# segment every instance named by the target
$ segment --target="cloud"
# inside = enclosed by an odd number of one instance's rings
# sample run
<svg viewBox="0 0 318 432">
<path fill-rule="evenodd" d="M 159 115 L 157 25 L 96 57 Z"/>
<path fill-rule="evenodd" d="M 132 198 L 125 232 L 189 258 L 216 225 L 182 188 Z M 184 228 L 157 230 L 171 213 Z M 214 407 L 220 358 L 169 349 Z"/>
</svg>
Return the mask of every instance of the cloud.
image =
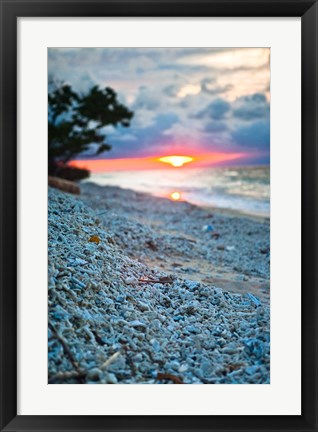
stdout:
<svg viewBox="0 0 318 432">
<path fill-rule="evenodd" d="M 201 90 L 201 86 L 197 84 L 187 84 L 181 88 L 177 94 L 177 97 L 182 98 L 183 98 L 189 95 L 195 95 L 199 94 Z"/>
<path fill-rule="evenodd" d="M 269 120 L 260 120 L 251 124 L 238 127 L 232 132 L 232 138 L 236 145 L 240 147 L 247 148 L 252 148 L 256 149 L 269 150 L 270 146 L 270 125 Z"/>
<path fill-rule="evenodd" d="M 217 79 L 205 78 L 201 81 L 201 88 L 202 92 L 204 92 L 210 95 L 216 95 L 228 92 L 229 91 L 233 88 L 233 84 L 228 84 L 223 86 L 219 86 L 215 85 Z"/>
<path fill-rule="evenodd" d="M 210 133 L 215 133 L 224 132 L 228 130 L 228 127 L 226 123 L 218 121 L 214 121 L 206 124 L 204 128 L 204 131 Z"/>
<path fill-rule="evenodd" d="M 135 139 L 127 139 L 126 135 L 123 135 L 119 128 L 111 135 L 109 135 L 109 141 L 112 145 L 111 157 L 119 157 L 132 156 L 145 155 L 160 154 L 160 149 L 166 144 L 171 143 L 171 136 L 166 136 L 166 132 L 175 124 L 179 122 L 179 117 L 173 113 L 166 113 L 155 116 L 151 125 L 142 128 L 132 122 L 132 124 L 129 130 L 129 135 Z M 106 156 L 110 156 L 108 152 Z"/>
<path fill-rule="evenodd" d="M 173 98 L 177 97 L 178 91 L 179 93 L 180 87 L 178 85 L 172 84 L 170 86 L 164 87 L 163 92 L 166 96 Z"/>
<path fill-rule="evenodd" d="M 239 98 L 234 105 L 233 116 L 239 119 L 246 120 L 246 121 L 269 117 L 270 108 L 265 95 L 261 93 L 255 93 L 255 94 Z"/>
<path fill-rule="evenodd" d="M 270 73 L 268 61 L 270 50 L 266 48 L 92 48 L 53 49 L 49 48 L 48 53 L 48 70 L 50 75 L 70 83 L 76 91 L 84 91 L 96 84 L 102 87 L 110 86 L 115 90 L 120 101 L 135 112 L 130 128 L 109 128 L 104 130 L 113 149 L 102 156 L 109 158 L 129 156 L 159 154 L 171 149 L 175 151 L 186 149 L 190 151 L 199 148 L 203 151 L 236 151 L 241 148 L 252 150 L 259 148 L 269 149 L 269 83 Z"/>
<path fill-rule="evenodd" d="M 218 51 L 199 51 L 188 56 L 185 56 L 177 61 L 181 63 L 191 65 L 202 66 L 206 68 L 211 68 L 215 70 L 232 70 L 243 68 L 257 69 L 268 65 L 270 49 L 266 48 L 225 48 Z"/>
<path fill-rule="evenodd" d="M 223 119 L 228 112 L 229 112 L 231 107 L 230 103 L 223 99 L 219 98 L 218 98 L 211 103 L 203 110 L 198 113 L 197 113 L 195 117 L 199 119 L 206 118 L 208 118 L 207 117 L 212 119 L 219 120 Z"/>
<path fill-rule="evenodd" d="M 139 92 L 133 105 L 133 109 L 138 109 L 155 110 L 159 108 L 160 104 L 160 98 L 155 95 L 148 87 L 144 86 L 140 87 Z"/>
<path fill-rule="evenodd" d="M 137 141 L 137 137 L 134 135 L 130 133 L 126 133 L 128 134 L 122 134 L 120 137 L 121 141 L 132 142 L 132 141 L 135 142 Z"/>
</svg>

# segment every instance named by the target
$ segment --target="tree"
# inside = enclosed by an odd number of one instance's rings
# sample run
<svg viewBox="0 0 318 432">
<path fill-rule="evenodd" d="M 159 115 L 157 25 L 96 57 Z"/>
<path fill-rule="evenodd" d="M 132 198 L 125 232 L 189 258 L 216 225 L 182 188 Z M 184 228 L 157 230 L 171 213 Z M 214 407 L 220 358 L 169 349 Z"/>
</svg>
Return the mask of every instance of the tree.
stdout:
<svg viewBox="0 0 318 432">
<path fill-rule="evenodd" d="M 110 125 L 115 127 L 119 125 L 128 127 L 133 116 L 133 112 L 122 104 L 118 102 L 116 92 L 112 89 L 108 87 L 101 89 L 97 86 L 92 87 L 86 94 L 77 94 L 69 84 L 57 84 L 51 81 L 49 85 L 48 104 L 48 160 L 49 174 L 56 175 L 60 175 L 67 167 L 68 162 L 77 155 L 91 148 L 95 148 L 95 154 L 99 154 L 112 148 L 106 140 L 106 136 L 101 129 Z"/>
</svg>

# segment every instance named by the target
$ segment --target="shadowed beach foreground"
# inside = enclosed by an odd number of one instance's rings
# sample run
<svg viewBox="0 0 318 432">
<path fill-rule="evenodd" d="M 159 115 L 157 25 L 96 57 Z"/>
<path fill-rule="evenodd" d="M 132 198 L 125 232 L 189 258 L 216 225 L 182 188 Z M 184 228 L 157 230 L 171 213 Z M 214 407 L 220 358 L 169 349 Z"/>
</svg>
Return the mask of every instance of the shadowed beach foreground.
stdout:
<svg viewBox="0 0 318 432">
<path fill-rule="evenodd" d="M 115 187 L 103 187 L 90 183 L 81 184 L 82 196 L 76 197 L 49 188 L 49 382 L 58 384 L 67 383 L 209 383 L 269 383 L 270 358 L 269 345 L 269 219 L 255 218 L 200 208 L 185 202 L 177 202 Z"/>
</svg>

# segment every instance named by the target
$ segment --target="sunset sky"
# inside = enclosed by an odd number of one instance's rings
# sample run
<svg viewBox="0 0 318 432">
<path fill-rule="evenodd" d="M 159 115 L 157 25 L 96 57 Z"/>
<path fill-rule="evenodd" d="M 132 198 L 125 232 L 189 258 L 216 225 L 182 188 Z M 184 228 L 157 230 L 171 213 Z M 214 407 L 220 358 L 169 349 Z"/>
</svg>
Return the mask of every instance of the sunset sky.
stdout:
<svg viewBox="0 0 318 432">
<path fill-rule="evenodd" d="M 102 87 L 111 86 L 117 93 L 120 101 L 135 112 L 130 128 L 104 128 L 108 140 L 113 149 L 98 158 L 117 159 L 134 158 L 151 165 L 156 158 L 169 155 L 184 155 L 194 157 L 194 161 L 189 163 L 234 164 L 268 164 L 270 144 L 270 66 L 270 50 L 265 48 L 68 48 L 50 48 L 48 52 L 48 75 L 71 84 L 78 91 L 85 91 L 96 84 Z M 87 154 L 81 157 L 87 159 Z"/>
</svg>

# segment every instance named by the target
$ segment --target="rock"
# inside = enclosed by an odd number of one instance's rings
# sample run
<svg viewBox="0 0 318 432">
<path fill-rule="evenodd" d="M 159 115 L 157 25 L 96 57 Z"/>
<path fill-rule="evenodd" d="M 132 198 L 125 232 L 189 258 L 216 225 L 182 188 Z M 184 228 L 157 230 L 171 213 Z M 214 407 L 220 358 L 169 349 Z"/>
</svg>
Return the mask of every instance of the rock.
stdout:
<svg viewBox="0 0 318 432">
<path fill-rule="evenodd" d="M 133 358 L 133 361 L 137 363 L 140 363 L 143 359 L 143 355 L 140 353 L 136 354 Z"/>
<path fill-rule="evenodd" d="M 106 379 L 106 383 L 111 384 L 117 384 L 118 382 L 116 375 L 113 373 L 107 373 L 105 379 Z"/>
<path fill-rule="evenodd" d="M 187 331 L 191 333 L 196 334 L 200 333 L 200 330 L 196 327 L 192 325 L 188 325 L 190 326 L 186 326 L 185 329 Z"/>
<path fill-rule="evenodd" d="M 214 231 L 214 227 L 211 225 L 204 225 L 202 229 L 203 232 L 210 232 Z"/>
<path fill-rule="evenodd" d="M 251 301 L 256 307 L 261 306 L 261 302 L 260 301 L 257 297 L 250 293 L 247 293 L 247 295 Z"/>
<path fill-rule="evenodd" d="M 166 367 L 167 369 L 171 369 L 173 371 L 178 371 L 180 365 L 178 361 L 172 361 L 168 363 L 167 362 Z"/>
<path fill-rule="evenodd" d="M 134 285 L 138 284 L 138 280 L 134 277 L 128 277 L 125 279 L 125 283 L 128 285 Z"/>
<path fill-rule="evenodd" d="M 189 280 L 185 280 L 185 285 L 189 290 L 194 291 L 194 290 L 199 288 L 200 286 L 200 282 L 196 281 Z"/>
<path fill-rule="evenodd" d="M 203 359 L 200 366 L 199 373 L 201 376 L 206 377 L 210 376 L 213 372 L 213 366 L 212 362 L 206 359 Z"/>
<path fill-rule="evenodd" d="M 262 357 L 264 353 L 264 344 L 261 340 L 253 338 L 251 339 L 247 339 L 243 341 L 246 347 L 248 352 L 253 355 L 258 359 Z"/>
<path fill-rule="evenodd" d="M 100 369 L 96 368 L 92 368 L 94 369 L 90 369 L 87 374 L 87 379 L 91 381 L 97 381 L 101 380 L 103 373 Z"/>
<path fill-rule="evenodd" d="M 136 320 L 133 321 L 129 323 L 130 327 L 132 327 L 140 331 L 145 330 L 147 326 L 146 325 L 146 324 L 140 321 Z"/>
<path fill-rule="evenodd" d="M 270 250 L 270 248 L 269 247 L 265 247 L 265 248 L 260 249 L 260 253 L 263 254 L 269 254 Z"/>
<path fill-rule="evenodd" d="M 86 284 L 80 281 L 76 278 L 75 277 L 71 277 L 70 280 L 72 282 L 78 287 L 82 289 L 85 288 L 86 285 L 84 285 Z"/>
<path fill-rule="evenodd" d="M 187 364 L 183 364 L 179 366 L 178 372 L 181 373 L 186 372 L 188 370 L 188 366 Z"/>
<path fill-rule="evenodd" d="M 249 375 L 254 375 L 259 369 L 260 368 L 259 365 L 253 365 L 255 366 L 250 366 L 245 369 L 245 372 Z"/>
<path fill-rule="evenodd" d="M 155 339 L 151 339 L 150 344 L 151 342 L 152 348 L 155 350 L 153 351 L 160 352 L 161 350 L 161 346 L 159 342 L 157 342 L 159 341 Z"/>
<path fill-rule="evenodd" d="M 237 344 L 233 343 L 230 343 L 222 349 L 222 353 L 232 355 L 238 353 L 238 348 Z"/>
<path fill-rule="evenodd" d="M 137 305 L 140 310 L 144 312 L 144 311 L 148 311 L 149 310 L 149 306 L 145 303 L 139 302 L 138 303 Z"/>
</svg>

